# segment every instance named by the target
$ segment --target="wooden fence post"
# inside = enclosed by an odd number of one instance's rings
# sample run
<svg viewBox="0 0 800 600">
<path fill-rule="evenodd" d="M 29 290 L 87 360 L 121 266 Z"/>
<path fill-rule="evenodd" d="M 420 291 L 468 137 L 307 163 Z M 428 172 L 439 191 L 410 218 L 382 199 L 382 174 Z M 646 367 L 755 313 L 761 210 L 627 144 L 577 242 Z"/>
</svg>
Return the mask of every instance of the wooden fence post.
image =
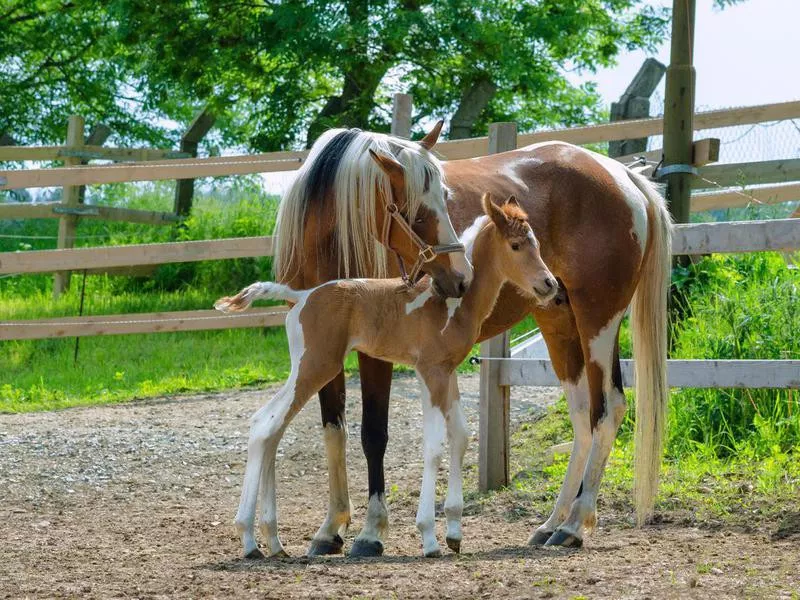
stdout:
<svg viewBox="0 0 800 600">
<path fill-rule="evenodd" d="M 624 120 L 645 118 L 649 117 L 650 105 L 650 97 L 662 78 L 666 69 L 663 64 L 652 58 L 647 58 L 618 102 L 611 103 L 610 122 Z M 617 140 L 609 142 L 608 155 L 613 158 L 630 154 L 647 151 L 647 138 L 641 138 L 625 140 Z"/>
<path fill-rule="evenodd" d="M 391 134 L 403 138 L 410 139 L 411 133 L 411 121 L 413 101 L 412 97 L 407 94 L 397 93 L 394 95 L 391 128 Z"/>
<path fill-rule="evenodd" d="M 97 124 L 91 131 L 85 142 L 85 145 L 90 146 L 102 146 L 111 134 L 111 128 L 103 124 Z M 84 204 L 85 201 L 86 185 L 79 187 L 79 204 Z M 86 165 L 90 161 L 87 159 L 82 159 L 80 163 L 82 165 Z"/>
<path fill-rule="evenodd" d="M 510 357 L 510 332 L 506 332 L 480 344 L 480 356 L 489 359 L 481 361 L 480 370 L 479 436 L 479 487 L 482 492 L 506 486 L 509 481 L 509 415 L 510 387 L 500 384 L 500 373 L 501 361 L 493 359 Z M 489 128 L 489 154 L 517 149 L 517 132 L 516 123 L 492 123 Z M 495 198 L 496 202 L 506 199 Z"/>
<path fill-rule="evenodd" d="M 192 157 L 196 157 L 199 143 L 212 127 L 215 121 L 215 117 L 209 113 L 207 109 L 203 109 L 195 117 L 181 139 L 180 151 L 187 153 Z M 174 206 L 174 213 L 179 216 L 188 216 L 191 210 L 194 190 L 194 179 L 179 179 L 176 183 Z"/>
<path fill-rule="evenodd" d="M 78 215 L 65 212 L 59 220 L 57 249 L 73 248 L 75 235 L 78 219 Z M 67 137 L 65 147 L 69 149 L 80 149 L 84 144 L 84 118 L 77 115 L 71 115 L 68 122 Z M 62 206 L 67 210 L 78 206 L 80 198 L 80 188 L 76 186 L 64 186 L 62 194 Z M 55 273 L 54 280 L 53 294 L 56 299 L 69 288 L 71 271 L 60 271 Z M 65 167 L 80 165 L 82 159 L 74 157 L 66 157 L 63 162 Z"/>
<path fill-rule="evenodd" d="M 679 170 L 666 175 L 667 189 L 666 197 L 669 209 L 676 223 L 685 223 L 689 222 L 692 175 L 680 166 L 692 165 L 692 151 L 695 85 L 695 72 L 693 64 L 694 30 L 696 0 L 673 0 L 673 6 L 671 51 L 670 64 L 667 70 L 666 93 L 664 115 L 664 169 L 678 165 Z"/>
</svg>

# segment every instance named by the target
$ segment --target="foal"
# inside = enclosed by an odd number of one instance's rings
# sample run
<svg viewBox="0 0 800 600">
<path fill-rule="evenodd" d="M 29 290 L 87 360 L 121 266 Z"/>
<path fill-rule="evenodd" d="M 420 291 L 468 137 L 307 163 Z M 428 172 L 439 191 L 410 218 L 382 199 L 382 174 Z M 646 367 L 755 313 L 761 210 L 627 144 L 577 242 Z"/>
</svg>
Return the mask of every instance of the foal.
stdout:
<svg viewBox="0 0 800 600">
<path fill-rule="evenodd" d="M 310 290 L 294 290 L 280 284 L 265 282 L 254 283 L 231 298 L 221 298 L 214 306 L 221 311 L 242 311 L 258 298 L 280 299 L 295 304 L 287 315 L 286 324 L 291 360 L 290 378 L 269 403 L 252 416 L 246 469 L 240 503 L 235 522 L 242 536 L 246 558 L 264 557 L 255 540 L 254 526 L 256 502 L 261 481 L 261 531 L 267 537 L 270 556 L 285 554 L 277 533 L 275 475 L 275 455 L 279 441 L 290 420 L 315 393 L 339 373 L 344 357 L 352 349 L 383 360 L 413 365 L 422 383 L 424 470 L 416 522 L 422 537 L 424 556 L 441 555 L 435 532 L 435 491 L 437 471 L 444 448 L 445 432 L 449 439 L 451 460 L 445 509 L 447 520 L 447 544 L 453 551 L 460 552 L 463 501 L 461 468 L 467 440 L 467 430 L 459 399 L 455 370 L 468 354 L 479 334 L 482 322 L 491 313 L 503 284 L 509 282 L 544 305 L 557 294 L 557 282 L 540 257 L 539 246 L 525 214 L 513 196 L 500 208 L 485 194 L 482 201 L 484 215 L 464 237 L 475 268 L 474 281 L 462 299 L 443 299 L 433 294 L 427 277 L 410 290 L 397 279 L 365 279 L 328 282 Z M 321 528 L 339 535 L 348 523 L 349 506 L 343 506 Z"/>
</svg>

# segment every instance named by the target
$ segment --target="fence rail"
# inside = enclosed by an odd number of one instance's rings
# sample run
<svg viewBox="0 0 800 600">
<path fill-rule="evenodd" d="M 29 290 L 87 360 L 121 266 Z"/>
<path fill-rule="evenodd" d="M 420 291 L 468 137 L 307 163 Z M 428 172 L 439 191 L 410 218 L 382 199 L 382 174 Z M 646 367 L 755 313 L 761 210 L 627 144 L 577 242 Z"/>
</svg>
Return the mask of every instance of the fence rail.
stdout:
<svg viewBox="0 0 800 600">
<path fill-rule="evenodd" d="M 254 308 L 243 314 L 226 315 L 214 310 L 202 310 L 186 311 L 55 318 L 45 319 L 4 321 L 0 322 L 0 340 L 15 340 L 153 333 L 279 326 L 283 325 L 288 307 L 278 306 L 266 308 Z"/>
<path fill-rule="evenodd" d="M 56 271 L 124 267 L 210 260 L 272 256 L 273 237 L 261 237 L 231 238 L 226 239 L 87 248 L 0 253 L 0 274 L 51 272 Z"/>
</svg>

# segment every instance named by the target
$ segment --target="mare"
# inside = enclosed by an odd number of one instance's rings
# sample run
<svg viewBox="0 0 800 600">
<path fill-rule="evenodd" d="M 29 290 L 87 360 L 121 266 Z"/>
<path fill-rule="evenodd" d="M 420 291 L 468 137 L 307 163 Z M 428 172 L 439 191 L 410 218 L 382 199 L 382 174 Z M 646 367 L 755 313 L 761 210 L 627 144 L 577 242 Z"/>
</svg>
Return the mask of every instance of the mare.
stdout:
<svg viewBox="0 0 800 600">
<path fill-rule="evenodd" d="M 444 124 L 440 121 L 419 143 L 399 138 L 355 129 L 327 131 L 314 143 L 307 159 L 280 204 L 276 229 L 274 265 L 277 280 L 295 289 L 308 289 L 344 277 L 384 277 L 401 275 L 411 283 L 423 272 L 432 276 L 432 288 L 438 297 L 461 297 L 471 282 L 472 272 L 448 215 L 441 163 L 431 151 Z M 314 538 L 308 554 L 342 553 L 340 531 L 350 525 L 350 507 L 345 460 L 347 438 L 344 373 L 340 372 L 319 391 L 329 473 L 331 478 L 329 511 L 324 524 Z M 365 543 L 370 546 L 388 526 L 384 497 L 383 459 L 388 433 L 388 396 L 392 370 L 392 364 L 358 353 L 364 413 L 372 415 L 375 427 L 362 428 L 362 445 L 370 461 L 370 489 L 381 502 L 372 508 L 371 526 L 365 531 Z M 387 253 L 392 252 L 398 260 L 388 260 Z M 378 397 L 371 389 L 377 383 Z M 405 264 L 413 265 L 408 274 Z"/>
<path fill-rule="evenodd" d="M 294 290 L 285 285 L 269 282 L 253 283 L 233 297 L 220 298 L 214 306 L 223 312 L 245 310 L 258 298 L 278 299 L 294 303 L 285 320 L 292 367 L 286 384 L 251 419 L 247 461 L 240 503 L 235 522 L 242 536 L 245 558 L 263 558 L 254 531 L 257 498 L 261 490 L 260 528 L 271 557 L 286 555 L 277 532 L 275 457 L 278 444 L 288 424 L 311 397 L 338 374 L 346 354 L 353 349 L 375 358 L 414 366 L 422 386 L 424 470 L 416 522 L 422 537 L 423 553 L 427 558 L 441 554 L 435 531 L 435 497 L 437 473 L 447 434 L 450 448 L 450 466 L 447 497 L 444 508 L 447 519 L 447 545 L 459 553 L 462 539 L 461 520 L 463 507 L 462 464 L 469 432 L 460 404 L 455 369 L 469 353 L 505 282 L 511 282 L 531 301 L 544 306 L 557 294 L 557 282 L 542 260 L 538 242 L 524 212 L 512 196 L 500 209 L 487 194 L 481 199 L 484 213 L 465 241 L 470 249 L 475 269 L 473 282 L 463 297 L 453 303 L 432 295 L 430 279 L 424 278 L 414 287 L 406 287 L 401 279 L 346 279 L 325 283 L 309 290 Z M 325 528 L 338 528 L 343 524 L 338 520 Z M 350 508 L 340 503 L 340 511 Z"/>
<path fill-rule="evenodd" d="M 658 484 L 668 387 L 666 383 L 666 302 L 670 275 L 671 221 L 663 199 L 648 180 L 611 159 L 567 143 L 547 142 L 508 152 L 442 163 L 444 180 L 441 185 L 455 230 L 463 233 L 481 217 L 480 198 L 484 190 L 501 197 L 516 195 L 542 245 L 542 258 L 560 282 L 559 298 L 544 308 L 508 284 L 503 288 L 493 311 L 484 324 L 479 339 L 488 339 L 532 314 L 542 332 L 555 370 L 566 396 L 574 432 L 573 446 L 565 478 L 550 517 L 531 534 L 530 543 L 580 547 L 585 533 L 596 524 L 596 501 L 605 466 L 626 408 L 619 362 L 618 334 L 622 318 L 630 305 L 635 369 L 636 410 L 634 492 L 638 524 L 643 523 L 651 513 Z M 388 407 L 392 365 L 360 356 L 362 396 L 362 446 L 366 455 L 369 475 L 369 501 L 365 523 L 350 551 L 351 555 L 372 556 L 381 554 L 388 525 L 383 461 L 388 435 Z M 336 380 L 320 394 L 324 424 L 344 422 L 343 384 Z M 330 466 L 330 498 L 348 498 L 344 451 L 338 464 Z M 321 528 L 310 547 L 309 554 L 342 552 L 337 533 Z M 296 252 L 313 250 L 313 240 L 294 241 L 284 238 L 279 244 L 297 244 Z M 328 268 L 335 271 L 347 250 L 345 246 L 339 254 L 329 254 Z"/>
</svg>

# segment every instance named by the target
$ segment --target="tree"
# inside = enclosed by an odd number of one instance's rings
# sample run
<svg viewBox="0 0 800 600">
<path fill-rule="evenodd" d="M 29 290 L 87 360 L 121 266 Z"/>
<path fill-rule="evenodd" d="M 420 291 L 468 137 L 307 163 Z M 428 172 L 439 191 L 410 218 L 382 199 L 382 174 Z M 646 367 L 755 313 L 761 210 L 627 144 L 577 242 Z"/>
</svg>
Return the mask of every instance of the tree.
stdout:
<svg viewBox="0 0 800 600">
<path fill-rule="evenodd" d="M 163 118 L 185 121 L 194 109 L 208 104 L 215 113 L 223 143 L 268 151 L 312 141 L 329 126 L 356 126 L 380 130 L 389 129 L 388 96 L 395 88 L 412 92 L 419 116 L 452 117 L 451 138 L 481 133 L 491 120 L 517 120 L 522 129 L 545 125 L 582 123 L 598 114 L 600 103 L 592 85 L 573 85 L 568 72 L 610 65 L 621 48 L 650 47 L 664 35 L 668 14 L 643 5 L 643 0 L 272 0 L 196 0 L 192 2 L 141 0 L 111 0 L 102 6 L 90 1 L 21 0 L 0 15 L 0 26 L 11 25 L 11 33 L 0 34 L 0 66 L 11 65 L 13 99 L 0 101 L 0 130 L 25 131 L 42 141 L 51 141 L 69 109 L 114 122 L 115 130 L 132 139 L 167 139 Z M 33 116 L 38 112 L 46 117 L 39 123 Z M 47 42 L 37 48 L 37 38 Z"/>
</svg>

